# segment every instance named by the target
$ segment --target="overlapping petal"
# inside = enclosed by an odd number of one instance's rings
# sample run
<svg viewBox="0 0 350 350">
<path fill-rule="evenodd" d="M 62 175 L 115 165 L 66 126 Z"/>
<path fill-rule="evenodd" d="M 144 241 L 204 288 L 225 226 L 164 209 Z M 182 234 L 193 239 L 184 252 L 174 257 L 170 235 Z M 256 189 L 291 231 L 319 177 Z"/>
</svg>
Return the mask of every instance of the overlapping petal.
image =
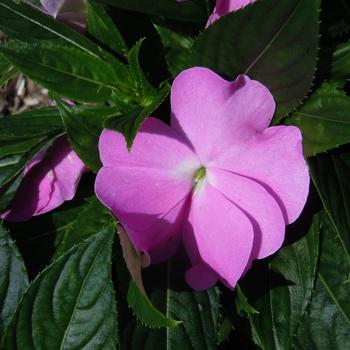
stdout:
<svg viewBox="0 0 350 350">
<path fill-rule="evenodd" d="M 216 168 L 208 170 L 208 179 L 209 183 L 224 195 L 228 199 L 243 211 L 249 217 L 254 229 L 254 241 L 252 254 L 252 258 L 256 258 L 260 259 L 272 254 L 281 247 L 284 240 L 285 228 L 285 223 L 282 212 L 276 201 L 266 189 L 254 180 L 223 170 Z"/>
<path fill-rule="evenodd" d="M 196 265 L 202 262 L 213 270 L 224 284 L 233 288 L 245 269 L 249 261 L 251 250 L 253 246 L 254 234 L 252 223 L 244 213 L 217 190 L 213 188 L 210 184 L 206 183 L 201 191 L 197 192 L 192 199 L 188 222 L 184 229 L 185 243 L 193 264 Z M 198 287 L 198 283 L 190 278 L 192 274 L 189 274 L 187 280 L 194 288 Z M 191 241 L 195 243 L 198 251 L 198 255 L 192 245 L 187 244 Z M 207 282 L 212 282 L 212 276 Z"/>
<path fill-rule="evenodd" d="M 186 70 L 177 76 L 172 86 L 171 97 L 172 118 L 171 125 L 176 130 L 191 144 L 205 166 L 210 165 L 223 152 L 234 145 L 236 152 L 240 152 L 240 148 L 244 146 L 243 142 L 251 137 L 256 133 L 267 128 L 272 118 L 275 108 L 275 104 L 272 96 L 268 89 L 258 82 L 250 79 L 246 76 L 241 75 L 234 82 L 228 82 L 210 70 L 205 68 L 198 67 Z"/>
<path fill-rule="evenodd" d="M 60 138 L 46 154 L 41 154 L 39 159 L 34 159 L 32 164 L 30 163 L 25 171 L 24 178 L 11 203 L 9 208 L 0 216 L 9 221 L 24 221 L 34 216 L 48 212 L 60 206 L 64 201 L 72 199 L 74 196 L 81 176 L 86 169 L 83 163 L 71 148 L 68 142 L 65 138 Z"/>
<path fill-rule="evenodd" d="M 276 126 L 267 129 L 261 133 L 259 133 L 246 144 L 245 149 L 238 153 L 230 150 L 223 154 L 221 158 L 216 160 L 216 166 L 245 176 L 255 180 L 263 186 L 277 201 L 282 211 L 287 224 L 293 222 L 300 214 L 305 204 L 309 189 L 309 177 L 308 168 L 302 152 L 302 137 L 299 129 L 292 126 Z"/>
</svg>

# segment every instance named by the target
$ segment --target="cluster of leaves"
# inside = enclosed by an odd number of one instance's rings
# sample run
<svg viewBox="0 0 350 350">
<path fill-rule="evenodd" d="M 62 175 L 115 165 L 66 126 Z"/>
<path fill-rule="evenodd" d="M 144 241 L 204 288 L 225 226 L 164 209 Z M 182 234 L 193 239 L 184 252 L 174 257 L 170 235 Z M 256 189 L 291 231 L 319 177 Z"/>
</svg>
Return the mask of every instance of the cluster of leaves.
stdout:
<svg viewBox="0 0 350 350">
<path fill-rule="evenodd" d="M 11 0 L 0 0 L 0 29 L 9 39 L 0 46 L 0 86 L 20 72 L 47 89 L 56 101 L 56 107 L 0 118 L 0 212 L 8 205 L 21 181 L 26 164 L 39 152 L 50 147 L 57 137 L 66 134 L 74 150 L 93 172 L 85 175 L 75 199 L 52 212 L 20 224 L 3 223 L 0 230 L 0 338 L 4 349 L 169 349 L 214 349 L 221 347 L 248 349 L 345 349 L 350 347 L 350 307 L 348 302 L 350 278 L 350 188 L 347 179 L 350 169 L 350 114 L 349 80 L 350 74 L 350 6 L 342 0 L 263 0 L 222 18 L 206 29 L 205 24 L 214 4 L 205 0 L 178 2 L 174 0 L 88 0 L 88 25 L 86 35 L 82 35 L 25 3 Z M 130 148 L 140 125 L 151 113 L 164 120 L 169 116 L 168 94 L 171 81 L 181 70 L 193 66 L 207 66 L 231 80 L 242 72 L 262 82 L 271 90 L 278 105 L 273 124 L 297 125 L 303 131 L 305 155 L 308 159 L 313 182 L 309 201 L 302 217 L 288 229 L 285 247 L 273 257 L 255 263 L 234 293 L 220 286 L 204 292 L 193 292 L 183 285 L 184 256 L 178 255 L 166 264 L 156 265 L 146 270 L 141 281 L 142 257 L 135 252 L 121 228 L 116 236 L 117 224 L 107 209 L 100 204 L 93 193 L 94 175 L 100 166 L 97 145 L 100 132 L 105 127 L 123 132 Z M 74 100 L 74 106 L 66 104 L 64 98 Z"/>
</svg>

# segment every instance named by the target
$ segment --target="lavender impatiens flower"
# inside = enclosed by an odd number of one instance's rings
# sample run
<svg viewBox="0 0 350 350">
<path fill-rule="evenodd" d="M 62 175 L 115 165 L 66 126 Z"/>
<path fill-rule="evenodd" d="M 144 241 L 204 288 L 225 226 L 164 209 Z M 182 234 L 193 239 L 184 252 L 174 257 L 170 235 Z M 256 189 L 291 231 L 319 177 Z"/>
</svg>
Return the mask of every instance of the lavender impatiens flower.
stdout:
<svg viewBox="0 0 350 350">
<path fill-rule="evenodd" d="M 48 151 L 39 154 L 28 164 L 24 170 L 24 177 L 9 207 L 1 215 L 2 219 L 10 221 L 24 221 L 29 219 L 34 216 L 46 213 L 60 206 L 64 201 L 72 199 L 76 192 L 81 176 L 87 169 L 84 164 L 72 149 L 70 145 L 65 137 L 60 137 Z"/>
<path fill-rule="evenodd" d="M 269 90 L 260 83 L 241 74 L 233 83 L 226 81 L 209 69 L 196 67 L 182 72 L 174 81 L 171 92 L 171 126 L 151 117 L 144 122 L 129 153 L 123 135 L 116 131 L 104 130 L 99 141 L 100 155 L 103 165 L 98 174 L 95 185 L 95 191 L 99 199 L 111 209 L 124 226 L 136 249 L 148 255 L 152 263 L 168 259 L 183 241 L 192 264 L 186 275 L 187 283 L 198 291 L 214 286 L 218 279 L 229 287 L 234 288 L 238 280 L 250 266 L 253 260 L 269 256 L 281 247 L 285 233 L 285 225 L 294 221 L 300 214 L 305 204 L 309 188 L 309 174 L 302 150 L 302 138 L 298 128 L 291 126 L 281 126 L 269 127 L 275 108 L 275 103 Z"/>
<path fill-rule="evenodd" d="M 85 32 L 87 21 L 87 0 L 41 0 L 41 4 L 44 9 L 48 14 L 61 21 L 66 23 L 71 26 L 75 29 L 81 32 Z"/>
</svg>

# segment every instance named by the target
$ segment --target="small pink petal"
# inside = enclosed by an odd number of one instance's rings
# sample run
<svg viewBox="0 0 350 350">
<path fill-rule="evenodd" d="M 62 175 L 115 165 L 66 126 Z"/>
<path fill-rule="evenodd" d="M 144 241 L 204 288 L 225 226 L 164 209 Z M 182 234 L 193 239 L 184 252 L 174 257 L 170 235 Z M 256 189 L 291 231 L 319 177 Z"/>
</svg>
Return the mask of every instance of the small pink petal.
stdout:
<svg viewBox="0 0 350 350">
<path fill-rule="evenodd" d="M 55 142 L 51 149 L 49 149 L 45 156 L 41 155 L 41 159 L 34 159 L 33 164 L 28 165 L 22 182 L 15 195 L 8 209 L 0 215 L 2 218 L 9 221 L 24 221 L 29 219 L 34 216 L 46 213 L 60 206 L 64 201 L 72 199 L 74 197 L 81 175 L 86 169 L 83 163 L 72 149 L 65 138 L 61 138 Z"/>
<path fill-rule="evenodd" d="M 244 272 L 245 268 L 249 261 L 254 237 L 252 224 L 246 215 L 209 184 L 207 183 L 202 190 L 198 192 L 193 196 L 188 223 L 185 227 L 185 244 L 193 265 L 204 263 L 211 268 L 228 287 L 234 288 L 238 280 Z M 194 280 L 193 288 L 197 285 Z M 211 276 L 207 282 L 212 281 Z M 194 245 L 191 241 L 195 242 L 196 248 Z"/>
<path fill-rule="evenodd" d="M 299 129 L 292 126 L 278 126 L 271 127 L 262 132 L 257 134 L 251 141 L 246 143 L 245 149 L 241 148 L 241 152 L 232 152 L 228 149 L 226 153 L 216 161 L 216 166 L 245 176 L 255 180 L 265 187 L 270 194 L 276 199 L 284 215 L 286 223 L 291 223 L 299 216 L 306 202 L 309 190 L 309 177 L 308 168 L 302 152 L 302 137 Z"/>
<path fill-rule="evenodd" d="M 257 0 L 217 0 L 216 3 L 216 7 L 215 7 L 213 12 L 209 18 L 208 21 L 207 26 L 213 23 L 218 19 L 223 16 L 231 12 L 236 11 L 250 4 L 255 2 Z"/>
<path fill-rule="evenodd" d="M 207 166 L 222 153 L 226 153 L 227 148 L 235 144 L 238 151 L 242 143 L 253 136 L 257 132 L 262 131 L 268 127 L 274 113 L 275 105 L 272 95 L 262 84 L 245 76 L 239 76 L 234 82 L 228 82 L 210 70 L 205 68 L 196 67 L 184 71 L 178 75 L 173 84 L 171 93 L 172 127 L 178 131 L 191 144 L 205 166 Z"/>
<path fill-rule="evenodd" d="M 243 211 L 250 219 L 253 225 L 254 231 L 254 242 L 252 256 L 253 259 L 260 259 L 272 254 L 281 247 L 284 240 L 285 228 L 285 223 L 281 209 L 273 197 L 269 194 L 265 188 L 255 181 L 224 170 L 215 169 L 208 169 L 208 180 L 210 184 L 224 195 L 228 199 Z"/>
<path fill-rule="evenodd" d="M 211 288 L 216 284 L 218 279 L 218 275 L 209 267 L 205 263 L 200 263 L 187 270 L 185 275 L 186 281 L 194 290 L 200 291 L 205 290 Z"/>
</svg>

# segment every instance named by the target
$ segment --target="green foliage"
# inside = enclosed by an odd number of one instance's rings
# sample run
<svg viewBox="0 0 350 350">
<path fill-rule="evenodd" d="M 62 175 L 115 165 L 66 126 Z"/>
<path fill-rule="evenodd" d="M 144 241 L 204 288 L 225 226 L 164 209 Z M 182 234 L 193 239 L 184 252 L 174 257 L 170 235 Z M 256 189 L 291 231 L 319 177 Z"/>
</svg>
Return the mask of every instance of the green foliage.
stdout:
<svg viewBox="0 0 350 350">
<path fill-rule="evenodd" d="M 8 326 L 20 300 L 28 285 L 28 279 L 26 270 L 21 257 L 15 244 L 11 239 L 8 232 L 3 227 L 1 223 L 0 230 L 0 339 L 1 339 L 7 326 Z"/>
<path fill-rule="evenodd" d="M 276 121 L 284 117 L 298 105 L 308 92 L 313 79 L 318 49 L 318 14 L 320 6 L 319 0 L 263 0 L 223 17 L 208 28 L 195 42 L 194 49 L 197 55 L 196 59 L 192 64 L 211 68 L 231 79 L 235 78 L 238 74 L 246 74 L 251 78 L 258 80 L 268 87 L 277 102 Z"/>
<path fill-rule="evenodd" d="M 101 107 L 77 106 L 73 107 L 57 99 L 58 106 L 61 113 L 62 119 L 66 129 L 68 138 L 73 148 L 78 155 L 91 170 L 98 171 L 102 164 L 99 157 L 98 145 L 99 137 L 103 129 L 103 126 L 105 119 L 110 118 L 119 112 L 117 108 L 102 106 Z"/>
<path fill-rule="evenodd" d="M 297 125 L 301 130 L 303 135 L 304 153 L 306 157 L 327 151 L 340 145 L 350 142 L 350 97 L 340 90 L 333 84 L 325 83 L 307 99 L 307 101 L 284 122 L 288 125 Z"/>
<path fill-rule="evenodd" d="M 122 349 L 128 349 L 132 350 L 141 349 L 150 350 L 155 348 L 164 349 L 194 349 L 196 350 L 209 349 L 213 350 L 217 348 L 218 341 L 219 321 L 219 290 L 216 288 L 208 290 L 204 292 L 182 291 L 176 291 L 169 286 L 166 290 L 157 290 L 152 293 L 151 300 L 165 308 L 167 317 L 181 320 L 181 324 L 174 328 L 168 328 L 159 330 L 155 329 L 150 330 L 137 323 L 128 336 L 122 344 Z"/>
<path fill-rule="evenodd" d="M 339 44 L 333 55 L 333 58 L 331 68 L 331 75 L 332 79 L 338 82 L 344 86 L 346 81 L 350 79 L 350 41 L 345 43 Z"/>
<path fill-rule="evenodd" d="M 22 72 L 41 85 L 62 96 L 80 101 L 99 102 L 111 99 L 112 94 L 118 94 L 119 90 L 114 84 L 118 81 L 118 77 L 111 65 L 103 60 L 90 55 L 82 51 L 72 47 L 68 47 L 61 44 L 49 42 L 40 42 L 33 44 L 17 42 L 11 42 L 0 46 L 0 52 L 8 59 Z"/>
<path fill-rule="evenodd" d="M 251 314 L 250 317 L 254 340 L 259 347 L 263 349 L 291 349 L 295 343 L 295 337 L 302 321 L 307 311 L 314 288 L 319 248 L 319 237 L 320 223 L 319 216 L 315 215 L 312 224 L 307 235 L 300 240 L 288 246 L 284 247 L 270 263 L 266 272 L 262 277 L 264 283 L 268 283 L 268 289 L 264 294 L 255 300 L 253 306 L 259 312 L 256 314 Z"/>
<path fill-rule="evenodd" d="M 60 231 L 57 230 L 56 242 L 57 243 L 53 259 L 56 259 L 67 252 L 70 249 L 92 236 L 97 232 L 107 228 L 114 222 L 108 209 L 100 203 L 101 202 L 94 196 L 85 200 L 83 204 L 79 208 L 76 214 Z"/>
<path fill-rule="evenodd" d="M 89 33 L 101 42 L 113 50 L 118 54 L 123 56 L 127 51 L 127 47 L 125 42 L 121 34 L 107 13 L 103 5 L 94 0 L 88 0 L 88 29 Z"/>
<path fill-rule="evenodd" d="M 110 268 L 111 246 L 114 230 L 113 225 L 100 231 L 83 243 L 71 249 L 43 271 L 29 287 L 23 298 L 7 331 L 4 341 L 4 349 L 38 350 L 57 349 L 75 349 L 79 348 L 92 349 L 116 349 L 117 339 L 117 324 L 114 294 L 112 289 Z"/>
</svg>

